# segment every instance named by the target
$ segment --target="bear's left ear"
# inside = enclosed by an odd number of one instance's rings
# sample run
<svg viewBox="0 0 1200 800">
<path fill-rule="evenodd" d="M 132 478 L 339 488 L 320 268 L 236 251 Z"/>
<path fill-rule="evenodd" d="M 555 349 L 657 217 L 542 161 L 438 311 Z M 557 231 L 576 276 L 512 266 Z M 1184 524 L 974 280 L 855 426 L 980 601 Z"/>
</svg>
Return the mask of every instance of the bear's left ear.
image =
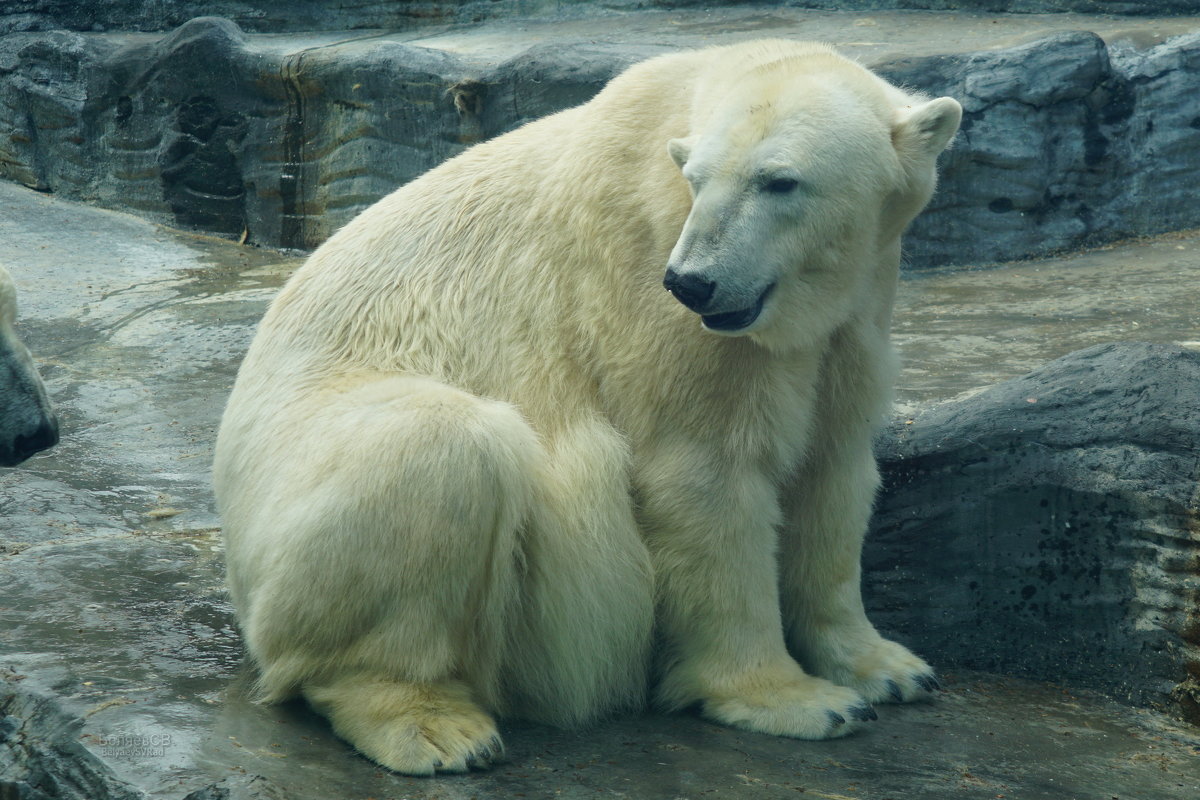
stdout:
<svg viewBox="0 0 1200 800">
<path fill-rule="evenodd" d="M 961 105 L 951 97 L 942 97 L 922 103 L 897 109 L 892 130 L 892 142 L 902 156 L 934 158 L 947 146 L 959 128 L 962 115 Z"/>
<path fill-rule="evenodd" d="M 667 145 L 667 152 L 681 170 L 684 167 L 697 140 L 698 136 L 694 134 L 685 138 L 678 138 L 670 140 Z"/>
</svg>

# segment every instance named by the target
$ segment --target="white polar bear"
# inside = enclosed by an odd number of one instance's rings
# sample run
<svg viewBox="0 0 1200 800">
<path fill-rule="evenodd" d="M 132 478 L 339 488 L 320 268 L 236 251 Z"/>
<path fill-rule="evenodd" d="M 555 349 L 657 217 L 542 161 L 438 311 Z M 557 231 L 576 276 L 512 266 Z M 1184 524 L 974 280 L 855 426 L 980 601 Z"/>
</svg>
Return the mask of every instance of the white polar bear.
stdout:
<svg viewBox="0 0 1200 800">
<path fill-rule="evenodd" d="M 266 701 L 301 694 L 360 752 L 394 770 L 415 775 L 485 766 L 502 751 L 492 715 L 511 715 L 569 725 L 642 703 L 649 687 L 667 710 L 697 705 L 706 717 L 742 728 L 807 739 L 841 736 L 875 715 L 869 704 L 924 697 L 937 686 L 927 663 L 876 633 L 861 603 L 859 555 L 877 481 L 870 436 L 888 410 L 893 368 L 888 332 L 903 230 L 934 190 L 936 157 L 956 132 L 962 110 L 954 100 L 909 96 L 823 45 L 764 41 L 659 57 L 629 69 L 589 102 L 476 146 L 378 202 L 320 247 L 274 300 L 245 359 L 220 430 L 214 474 L 226 531 L 229 584 Z"/>
<path fill-rule="evenodd" d="M 59 439 L 58 421 L 30 353 L 14 331 L 17 312 L 16 287 L 6 267 L 0 266 L 0 466 L 15 466 L 37 453 L 55 445 Z"/>
</svg>

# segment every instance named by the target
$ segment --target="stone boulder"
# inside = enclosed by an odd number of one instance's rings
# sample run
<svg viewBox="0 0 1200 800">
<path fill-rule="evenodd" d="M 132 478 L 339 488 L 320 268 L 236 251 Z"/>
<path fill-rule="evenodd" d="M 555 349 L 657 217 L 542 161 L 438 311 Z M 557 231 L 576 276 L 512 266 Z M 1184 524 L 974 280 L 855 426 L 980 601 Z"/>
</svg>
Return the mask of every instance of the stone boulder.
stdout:
<svg viewBox="0 0 1200 800">
<path fill-rule="evenodd" d="M 117 779 L 103 760 L 86 748 L 78 739 L 84 721 L 62 710 L 55 698 L 38 692 L 25 690 L 21 685 L 22 676 L 7 670 L 0 670 L 0 796 L 17 800 L 137 800 L 146 796 Z"/>
<path fill-rule="evenodd" d="M 864 586 L 876 624 L 909 642 L 934 663 L 961 668 L 976 668 L 1096 688 L 1126 700 L 1166 707 L 1200 724 L 1200 526 L 1197 519 L 1200 454 L 1200 354 L 1167 345 L 1115 344 L 1094 347 L 1063 357 L 1028 375 L 964 398 L 934 405 L 894 422 L 876 448 L 885 482 L 864 556 Z"/>
</svg>

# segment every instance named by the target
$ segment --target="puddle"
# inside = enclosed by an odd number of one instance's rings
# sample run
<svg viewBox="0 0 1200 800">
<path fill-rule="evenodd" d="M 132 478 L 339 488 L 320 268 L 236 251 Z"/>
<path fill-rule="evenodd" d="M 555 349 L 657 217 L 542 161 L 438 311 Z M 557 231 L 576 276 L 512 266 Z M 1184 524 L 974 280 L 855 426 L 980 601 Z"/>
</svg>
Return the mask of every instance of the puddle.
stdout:
<svg viewBox="0 0 1200 800">
<path fill-rule="evenodd" d="M 958 269 L 905 275 L 900 284 L 892 334 L 903 363 L 896 397 L 903 403 L 944 399 L 1024 374 L 1053 359 L 1093 345 L 1119 341 L 1140 341 L 1195 346 L 1200 334 L 1200 234 L 1194 231 L 1113 245 L 1084 253 L 982 269 Z"/>
</svg>

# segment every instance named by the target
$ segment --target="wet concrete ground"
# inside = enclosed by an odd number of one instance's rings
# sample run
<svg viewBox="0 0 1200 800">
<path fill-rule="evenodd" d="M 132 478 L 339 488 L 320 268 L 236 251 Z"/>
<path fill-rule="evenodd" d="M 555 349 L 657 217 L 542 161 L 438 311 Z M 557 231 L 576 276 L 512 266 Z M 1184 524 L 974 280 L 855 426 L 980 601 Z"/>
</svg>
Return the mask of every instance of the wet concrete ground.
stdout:
<svg viewBox="0 0 1200 800">
<path fill-rule="evenodd" d="M 517 723 L 504 726 L 511 761 L 489 773 L 421 781 L 387 773 L 349 751 L 302 705 L 266 708 L 246 703 L 239 639 L 221 585 L 221 547 L 208 479 L 211 447 L 225 396 L 256 320 L 297 259 L 162 229 L 133 217 L 69 203 L 0 183 L 0 256 L 21 288 L 21 331 L 37 356 L 63 420 L 63 443 L 17 469 L 0 471 L 0 673 L 26 690 L 53 693 L 68 711 L 84 719 L 80 740 L 120 777 L 157 798 L 177 798 L 220 779 L 244 780 L 257 775 L 286 798 L 698 798 L 707 796 L 857 798 L 1120 798 L 1124 800 L 1192 800 L 1200 795 L 1200 733 L 1149 711 L 1133 710 L 1083 691 L 943 667 L 948 691 L 933 704 L 880 708 L 880 720 L 859 735 L 832 742 L 800 742 L 733 731 L 686 716 L 625 718 L 571 734 Z M 1054 261 L 909 276 L 902 283 L 895 327 L 905 365 L 899 399 L 909 404 L 942 398 L 1011 376 L 1082 346 L 1123 339 L 1182 342 L 1200 340 L 1194 299 L 1200 292 L 1200 233 L 1135 243 Z"/>
<path fill-rule="evenodd" d="M 1195 30 L 1200 26 L 1200 16 L 1132 17 L 1067 13 L 1038 15 L 894 10 L 864 11 L 857 13 L 796 8 L 728 6 L 664 11 L 639 9 L 634 13 L 606 13 L 594 7 L 573 10 L 564 6 L 551 15 L 488 20 L 480 24 L 430 24 L 406 30 L 371 30 L 296 32 L 250 35 L 253 47 L 263 52 L 288 53 L 334 46 L 371 47 L 382 41 L 410 44 L 494 62 L 514 57 L 530 47 L 567 41 L 657 47 L 698 47 L 772 36 L 825 41 L 869 65 L 880 61 L 934 54 L 953 54 L 1009 47 L 1062 31 L 1089 30 L 1109 42 L 1127 41 L 1140 49 Z M 104 35 L 119 43 L 149 43 L 161 38 L 161 33 L 114 32 Z"/>
<path fill-rule="evenodd" d="M 561 14 L 551 19 L 526 18 L 491 20 L 481 26 L 451 26 L 379 34 L 386 39 L 488 59 L 510 58 L 528 46 L 581 39 L 593 44 L 652 45 L 697 47 L 772 36 L 825 41 L 868 64 L 899 58 L 999 49 L 1031 41 L 1053 32 L 1087 30 L 1110 42 L 1126 40 L 1142 48 L 1197 29 L 1200 16 L 1156 17 L 1128 17 L 1075 14 L 1000 14 L 963 11 L 942 12 L 891 10 L 851 12 L 772 7 L 733 7 L 661 11 L 639 10 L 634 14 L 605 16 L 583 9 L 577 18 Z"/>
</svg>

